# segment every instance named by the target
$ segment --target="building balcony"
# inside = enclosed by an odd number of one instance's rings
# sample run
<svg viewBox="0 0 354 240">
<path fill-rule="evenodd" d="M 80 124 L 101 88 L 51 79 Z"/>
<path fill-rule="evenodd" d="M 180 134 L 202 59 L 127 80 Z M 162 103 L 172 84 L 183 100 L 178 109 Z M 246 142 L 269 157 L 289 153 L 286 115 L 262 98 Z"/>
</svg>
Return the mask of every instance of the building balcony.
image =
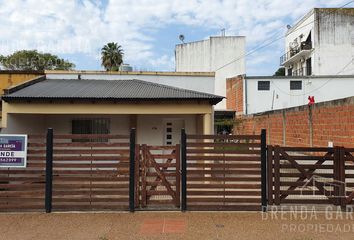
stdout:
<svg viewBox="0 0 354 240">
<path fill-rule="evenodd" d="M 307 68 L 305 67 L 301 68 L 298 68 L 300 69 L 292 70 L 293 71 L 289 72 L 289 74 L 291 73 L 291 75 L 288 75 L 289 76 L 308 76 L 312 75 L 312 68 L 310 67 Z"/>
<path fill-rule="evenodd" d="M 280 58 L 280 65 L 285 67 L 290 65 L 293 63 L 298 61 L 302 58 L 307 56 L 311 53 L 312 49 L 312 42 L 301 42 L 300 46 L 296 48 L 294 48 L 289 51 L 282 56 Z"/>
</svg>

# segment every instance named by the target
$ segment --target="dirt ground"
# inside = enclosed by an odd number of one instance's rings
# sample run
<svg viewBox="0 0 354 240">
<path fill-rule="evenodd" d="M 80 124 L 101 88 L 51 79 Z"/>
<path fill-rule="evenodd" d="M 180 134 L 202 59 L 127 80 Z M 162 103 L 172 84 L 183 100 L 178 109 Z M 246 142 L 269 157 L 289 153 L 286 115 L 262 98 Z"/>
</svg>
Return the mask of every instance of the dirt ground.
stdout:
<svg viewBox="0 0 354 240">
<path fill-rule="evenodd" d="M 33 240 L 80 240 L 147 239 L 210 239 L 214 240 L 221 239 L 285 239 L 289 240 L 346 239 L 354 239 L 354 223 L 353 216 L 321 213 L 317 214 L 310 213 L 306 214 L 282 214 L 268 213 L 262 216 L 262 213 L 236 212 L 188 212 L 184 213 L 176 212 L 152 212 L 116 213 L 53 213 L 49 214 L 41 213 L 0 213 L 0 240 L 11 240 Z"/>
</svg>

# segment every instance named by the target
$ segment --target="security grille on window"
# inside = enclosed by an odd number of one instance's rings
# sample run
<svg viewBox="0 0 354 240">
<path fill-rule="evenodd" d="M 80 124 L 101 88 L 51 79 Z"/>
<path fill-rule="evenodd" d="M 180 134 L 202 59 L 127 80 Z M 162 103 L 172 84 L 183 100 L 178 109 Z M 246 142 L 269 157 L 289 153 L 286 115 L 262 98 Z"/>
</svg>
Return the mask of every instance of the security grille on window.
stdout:
<svg viewBox="0 0 354 240">
<path fill-rule="evenodd" d="M 290 90 L 301 90 L 302 88 L 302 81 L 290 81 Z"/>
<path fill-rule="evenodd" d="M 96 119 L 73 119 L 72 122 L 72 134 L 109 134 L 110 132 L 110 119 L 98 118 Z M 74 142 L 107 142 L 107 139 L 99 139 L 95 138 L 97 139 L 73 139 Z"/>
<path fill-rule="evenodd" d="M 270 81 L 258 81 L 258 90 L 261 91 L 265 91 L 270 90 Z"/>
</svg>

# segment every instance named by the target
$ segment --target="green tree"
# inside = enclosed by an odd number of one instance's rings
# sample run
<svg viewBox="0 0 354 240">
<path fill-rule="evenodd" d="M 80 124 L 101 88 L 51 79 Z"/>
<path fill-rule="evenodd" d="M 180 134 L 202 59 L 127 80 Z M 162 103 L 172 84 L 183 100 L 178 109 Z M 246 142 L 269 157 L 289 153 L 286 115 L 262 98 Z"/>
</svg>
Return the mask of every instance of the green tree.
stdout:
<svg viewBox="0 0 354 240">
<path fill-rule="evenodd" d="M 101 50 L 101 56 L 102 66 L 108 71 L 118 71 L 120 66 L 123 62 L 123 56 L 124 54 L 122 49 L 121 46 L 116 43 L 112 42 L 105 44 L 104 46 Z"/>
<path fill-rule="evenodd" d="M 1 66 L 3 61 L 5 60 L 5 56 L 4 56 L 0 54 L 0 69 L 1 71 Z"/>
<path fill-rule="evenodd" d="M 71 70 L 75 68 L 75 64 L 63 59 L 49 53 L 41 53 L 36 50 L 21 50 L 7 56 L 0 56 L 0 63 L 4 69 L 9 70 L 40 70 L 38 71 L 47 70 Z"/>
<path fill-rule="evenodd" d="M 285 76 L 285 68 L 284 67 L 280 67 L 274 74 L 273 76 Z"/>
</svg>

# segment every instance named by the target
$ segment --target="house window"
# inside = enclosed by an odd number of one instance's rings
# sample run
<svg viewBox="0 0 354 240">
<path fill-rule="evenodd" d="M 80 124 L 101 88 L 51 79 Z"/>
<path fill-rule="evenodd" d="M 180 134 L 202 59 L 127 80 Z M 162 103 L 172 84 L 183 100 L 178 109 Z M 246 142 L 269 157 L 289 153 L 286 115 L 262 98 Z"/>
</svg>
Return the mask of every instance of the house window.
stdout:
<svg viewBox="0 0 354 240">
<path fill-rule="evenodd" d="M 258 90 L 261 91 L 265 91 L 270 90 L 270 81 L 258 81 Z"/>
<path fill-rule="evenodd" d="M 302 81 L 290 81 L 290 90 L 301 90 L 302 88 Z"/>
<path fill-rule="evenodd" d="M 102 118 L 96 118 L 92 119 L 73 119 L 72 122 L 72 134 L 109 134 L 110 132 L 110 119 Z M 73 142 L 107 142 L 107 139 L 73 139 Z"/>
</svg>

